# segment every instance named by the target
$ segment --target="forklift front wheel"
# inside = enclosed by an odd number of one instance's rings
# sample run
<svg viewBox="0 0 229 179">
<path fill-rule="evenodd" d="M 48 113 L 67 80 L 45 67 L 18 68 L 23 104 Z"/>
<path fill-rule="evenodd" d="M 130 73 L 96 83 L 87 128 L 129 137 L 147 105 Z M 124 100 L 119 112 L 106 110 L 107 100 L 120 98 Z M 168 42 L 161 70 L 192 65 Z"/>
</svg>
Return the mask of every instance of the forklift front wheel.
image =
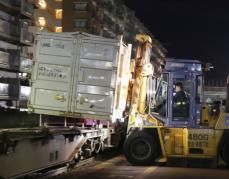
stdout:
<svg viewBox="0 0 229 179">
<path fill-rule="evenodd" d="M 128 136 L 124 144 L 124 154 L 128 161 L 133 164 L 136 165 L 149 165 L 153 163 L 156 158 L 159 154 L 159 148 L 156 142 L 154 137 L 148 133 L 144 131 L 134 131 Z"/>
</svg>

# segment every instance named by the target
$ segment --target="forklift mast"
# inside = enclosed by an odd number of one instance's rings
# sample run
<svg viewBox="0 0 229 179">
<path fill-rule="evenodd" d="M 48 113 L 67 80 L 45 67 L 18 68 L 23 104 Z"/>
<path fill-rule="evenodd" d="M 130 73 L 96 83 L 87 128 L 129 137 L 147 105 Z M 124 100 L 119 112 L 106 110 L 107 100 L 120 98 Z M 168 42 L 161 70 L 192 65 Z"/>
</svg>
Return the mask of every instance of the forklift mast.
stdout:
<svg viewBox="0 0 229 179">
<path fill-rule="evenodd" d="M 202 65 L 200 61 L 194 60 L 184 60 L 170 59 L 166 59 L 166 63 L 163 74 L 165 79 L 167 79 L 167 85 L 168 83 L 167 91 L 166 112 L 165 114 L 166 120 L 165 126 L 170 127 L 185 127 L 198 128 L 200 125 L 201 112 L 201 108 L 203 101 L 203 80 Z M 182 93 L 185 99 L 181 100 L 177 100 L 176 98 L 181 98 Z M 179 90 L 181 91 L 177 91 L 177 87 Z"/>
</svg>

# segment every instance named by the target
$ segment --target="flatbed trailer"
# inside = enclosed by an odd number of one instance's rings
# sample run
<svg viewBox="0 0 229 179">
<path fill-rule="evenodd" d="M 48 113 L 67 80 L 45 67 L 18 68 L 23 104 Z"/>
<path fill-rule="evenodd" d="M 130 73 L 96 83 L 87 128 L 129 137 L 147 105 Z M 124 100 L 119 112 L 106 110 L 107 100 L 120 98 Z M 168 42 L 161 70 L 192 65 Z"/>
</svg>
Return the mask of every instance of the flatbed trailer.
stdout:
<svg viewBox="0 0 229 179">
<path fill-rule="evenodd" d="M 64 127 L 35 128 L 25 129 L 8 129 L 0 130 L 0 169 L 0 176 L 6 178 L 14 178 L 27 175 L 34 173 L 39 172 L 45 169 L 52 168 L 67 167 L 78 162 L 80 160 L 88 158 L 108 148 L 112 147 L 111 138 L 114 133 L 114 127 L 109 127 L 98 128 L 74 127 L 76 128 Z"/>
</svg>

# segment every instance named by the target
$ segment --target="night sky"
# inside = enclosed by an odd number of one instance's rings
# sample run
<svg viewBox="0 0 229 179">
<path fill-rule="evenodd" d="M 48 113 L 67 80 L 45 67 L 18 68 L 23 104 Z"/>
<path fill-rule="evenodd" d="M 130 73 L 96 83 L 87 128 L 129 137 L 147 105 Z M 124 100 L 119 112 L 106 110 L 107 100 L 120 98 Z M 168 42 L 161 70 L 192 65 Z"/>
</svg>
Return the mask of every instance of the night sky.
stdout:
<svg viewBox="0 0 229 179">
<path fill-rule="evenodd" d="M 187 59 L 195 59 L 212 63 L 214 67 L 212 71 L 207 73 L 206 76 L 209 79 L 225 79 L 229 73 L 229 4 L 219 0 L 210 1 L 204 0 L 140 0 L 125 0 L 127 6 L 135 11 L 136 15 L 162 44 L 168 51 L 168 57 L 171 57 Z"/>
</svg>

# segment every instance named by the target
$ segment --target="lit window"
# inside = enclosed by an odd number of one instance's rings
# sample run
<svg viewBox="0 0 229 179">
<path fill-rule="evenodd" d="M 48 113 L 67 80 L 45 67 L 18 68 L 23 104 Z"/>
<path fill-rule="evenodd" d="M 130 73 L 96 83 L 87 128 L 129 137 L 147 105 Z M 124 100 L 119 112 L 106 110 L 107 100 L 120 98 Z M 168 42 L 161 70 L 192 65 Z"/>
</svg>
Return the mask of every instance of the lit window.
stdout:
<svg viewBox="0 0 229 179">
<path fill-rule="evenodd" d="M 38 17 L 38 25 L 42 27 L 44 27 L 46 24 L 46 19 L 43 17 Z"/>
<path fill-rule="evenodd" d="M 38 5 L 39 5 L 41 9 L 46 9 L 47 5 L 45 0 L 38 0 Z"/>
<path fill-rule="evenodd" d="M 62 9 L 56 9 L 55 12 L 56 19 L 62 19 Z"/>
<path fill-rule="evenodd" d="M 59 33 L 62 32 L 62 27 L 60 26 L 55 26 L 55 32 Z"/>
<path fill-rule="evenodd" d="M 75 27 L 79 28 L 83 28 L 87 26 L 87 19 L 76 19 L 74 20 L 75 24 L 74 22 Z"/>
<path fill-rule="evenodd" d="M 74 9 L 78 11 L 86 11 L 87 9 L 87 2 L 74 2 Z"/>
</svg>

